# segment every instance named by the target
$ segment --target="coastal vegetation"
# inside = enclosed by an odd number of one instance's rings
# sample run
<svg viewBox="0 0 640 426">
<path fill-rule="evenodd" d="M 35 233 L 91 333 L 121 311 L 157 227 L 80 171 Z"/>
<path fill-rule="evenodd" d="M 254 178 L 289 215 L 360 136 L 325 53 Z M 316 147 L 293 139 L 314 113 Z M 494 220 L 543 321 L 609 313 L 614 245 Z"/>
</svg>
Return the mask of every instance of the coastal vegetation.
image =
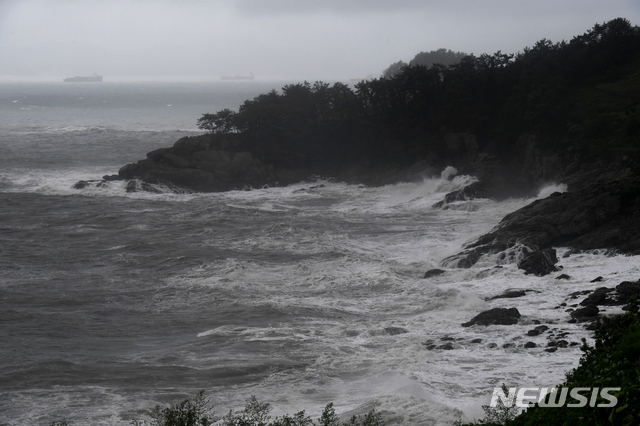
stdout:
<svg viewBox="0 0 640 426">
<path fill-rule="evenodd" d="M 447 66 L 459 63 L 467 54 L 460 52 L 455 52 L 442 48 L 437 50 L 428 52 L 421 52 L 415 55 L 415 56 L 408 64 L 401 60 L 392 64 L 382 72 L 382 78 L 391 78 L 396 74 L 401 72 L 403 68 L 409 65 L 413 66 L 418 65 L 429 67 L 437 64 Z"/>
<path fill-rule="evenodd" d="M 453 132 L 471 133 L 477 138 L 478 149 L 506 159 L 515 155 L 517 138 L 524 134 L 535 134 L 541 137 L 543 149 L 559 152 L 568 151 L 586 161 L 596 158 L 639 157 L 640 130 L 640 30 L 625 19 L 618 18 L 594 27 L 569 41 L 553 42 L 545 38 L 515 54 L 497 53 L 458 57 L 451 52 L 457 62 L 447 65 L 437 63 L 427 66 L 417 60 L 379 78 L 361 81 L 352 88 L 343 83 L 307 82 L 283 86 L 280 93 L 274 90 L 244 102 L 236 112 L 227 109 L 213 114 L 205 114 L 198 122 L 200 128 L 214 133 L 234 135 L 245 148 L 280 167 L 321 166 L 358 162 L 410 164 L 418 158 L 445 157 L 443 135 Z"/>
<path fill-rule="evenodd" d="M 214 416 L 213 406 L 205 393 L 201 390 L 195 397 L 193 401 L 187 400 L 173 406 L 164 408 L 157 406 L 151 413 L 151 423 L 136 420 L 132 421 L 132 426 L 143 426 L 147 425 L 156 426 L 209 426 L 215 424 L 222 426 L 382 426 L 379 413 L 372 409 L 368 414 L 361 416 L 352 416 L 348 422 L 341 422 L 335 411 L 332 403 L 327 405 L 316 422 L 303 411 L 290 415 L 286 414 L 280 417 L 270 417 L 271 407 L 269 403 L 261 402 L 253 396 L 247 401 L 243 410 L 238 412 L 231 410 L 226 415 L 219 419 Z"/>
</svg>

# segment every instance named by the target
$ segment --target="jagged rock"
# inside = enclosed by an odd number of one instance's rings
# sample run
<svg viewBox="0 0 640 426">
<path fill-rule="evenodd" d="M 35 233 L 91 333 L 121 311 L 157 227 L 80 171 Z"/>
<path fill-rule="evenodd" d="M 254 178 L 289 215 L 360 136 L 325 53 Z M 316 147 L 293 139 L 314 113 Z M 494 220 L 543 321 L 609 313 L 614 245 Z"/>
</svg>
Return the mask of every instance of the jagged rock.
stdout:
<svg viewBox="0 0 640 426">
<path fill-rule="evenodd" d="M 599 276 L 590 281 L 590 283 L 601 282 L 604 280 L 602 276 Z"/>
<path fill-rule="evenodd" d="M 597 289 L 581 302 L 580 301 L 580 305 L 584 306 L 588 306 L 593 305 L 593 306 L 602 305 L 614 305 L 622 303 L 609 297 L 609 293 L 615 292 L 613 288 L 601 287 Z"/>
<path fill-rule="evenodd" d="M 558 271 L 558 269 L 555 265 L 558 261 L 555 249 L 550 248 L 540 251 L 535 251 L 526 255 L 517 265 L 519 269 L 523 269 L 527 275 L 532 274 L 538 276 L 548 275 L 550 273 Z"/>
<path fill-rule="evenodd" d="M 439 269 L 431 269 L 426 272 L 423 278 L 428 278 L 440 275 L 446 272 L 445 270 Z"/>
<path fill-rule="evenodd" d="M 506 216 L 494 230 L 466 246 L 462 252 L 443 260 L 442 265 L 448 267 L 470 267 L 483 255 L 505 252 L 520 247 L 529 247 L 529 251 L 542 250 L 556 246 L 568 246 L 578 250 L 601 249 L 614 249 L 622 253 L 640 254 L 640 229 L 637 225 L 640 220 L 640 179 L 636 177 L 628 177 L 623 180 L 602 181 L 589 184 L 583 183 L 574 190 L 563 193 L 555 193 L 546 198 L 538 200 Z"/>
<path fill-rule="evenodd" d="M 146 159 L 122 167 L 118 173 L 119 178 L 128 180 L 137 179 L 150 184 L 168 184 L 194 191 L 206 192 L 231 190 L 246 187 L 261 187 L 266 184 L 277 187 L 276 182 L 284 184 L 302 180 L 308 174 L 300 175 L 291 169 L 281 174 L 277 173 L 273 165 L 264 163 L 250 153 L 224 138 L 220 138 L 215 135 L 202 135 L 194 137 L 186 137 L 179 140 L 170 148 L 157 149 L 148 153 Z"/>
<path fill-rule="evenodd" d="M 500 325 L 510 325 L 517 324 L 518 320 L 521 316 L 517 308 L 495 308 L 490 310 L 482 312 L 473 318 L 469 322 L 461 324 L 464 327 L 468 327 L 475 324 L 480 325 L 491 325 L 495 324 Z"/>
</svg>

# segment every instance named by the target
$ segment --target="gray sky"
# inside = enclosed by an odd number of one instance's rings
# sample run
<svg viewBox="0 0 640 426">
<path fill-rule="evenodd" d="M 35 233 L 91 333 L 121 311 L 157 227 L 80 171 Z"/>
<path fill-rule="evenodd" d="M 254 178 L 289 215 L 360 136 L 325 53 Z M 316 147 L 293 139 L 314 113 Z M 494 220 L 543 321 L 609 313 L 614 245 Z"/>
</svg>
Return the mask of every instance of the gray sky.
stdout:
<svg viewBox="0 0 640 426">
<path fill-rule="evenodd" d="M 0 76 L 68 76 L 98 73 L 108 77 L 139 76 L 197 76 L 215 78 L 221 75 L 254 73 L 259 79 L 329 80 L 378 76 L 388 65 L 399 60 L 409 61 L 419 52 L 443 48 L 475 54 L 502 52 L 515 53 L 543 38 L 558 42 L 583 33 L 594 25 L 618 17 L 628 18 L 634 26 L 640 24 L 640 0 L 248 0 L 0 0 Z"/>
</svg>

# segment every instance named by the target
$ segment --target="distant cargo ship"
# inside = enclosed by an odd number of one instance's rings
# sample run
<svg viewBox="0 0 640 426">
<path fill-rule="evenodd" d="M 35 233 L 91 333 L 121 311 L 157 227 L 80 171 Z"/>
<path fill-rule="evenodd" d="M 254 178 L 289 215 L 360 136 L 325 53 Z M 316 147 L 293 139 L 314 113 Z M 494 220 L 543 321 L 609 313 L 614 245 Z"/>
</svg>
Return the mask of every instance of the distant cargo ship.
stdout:
<svg viewBox="0 0 640 426">
<path fill-rule="evenodd" d="M 95 74 L 92 76 L 78 76 L 67 78 L 66 78 L 62 81 L 66 82 L 102 82 L 103 80 L 103 76 L 95 75 Z"/>
<path fill-rule="evenodd" d="M 225 75 L 221 76 L 222 81 L 223 80 L 254 80 L 255 78 L 254 74 L 250 73 L 249 75 Z"/>
</svg>

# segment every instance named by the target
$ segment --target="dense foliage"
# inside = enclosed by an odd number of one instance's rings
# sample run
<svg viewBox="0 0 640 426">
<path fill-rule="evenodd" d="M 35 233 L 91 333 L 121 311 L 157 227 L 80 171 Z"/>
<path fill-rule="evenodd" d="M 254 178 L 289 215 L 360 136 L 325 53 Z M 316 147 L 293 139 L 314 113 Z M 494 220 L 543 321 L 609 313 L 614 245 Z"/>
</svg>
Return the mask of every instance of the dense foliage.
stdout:
<svg viewBox="0 0 640 426">
<path fill-rule="evenodd" d="M 238 133 L 237 137 L 248 148 L 279 166 L 308 166 L 359 162 L 408 164 L 420 159 L 442 156 L 442 135 L 451 132 L 473 133 L 482 149 L 503 157 L 514 153 L 517 138 L 524 134 L 536 134 L 555 150 L 572 150 L 575 156 L 595 157 L 628 155 L 637 157 L 640 146 L 640 30 L 625 19 L 618 18 L 594 27 L 582 35 L 557 43 L 544 39 L 516 54 L 468 55 L 451 65 L 406 65 L 391 76 L 360 81 L 352 88 L 342 83 L 308 82 L 286 85 L 279 94 L 275 90 L 244 102 L 236 113 L 227 109 L 214 114 L 206 114 L 197 122 L 201 128 L 216 133 Z"/>
<path fill-rule="evenodd" d="M 442 48 L 437 50 L 428 52 L 421 52 L 415 55 L 415 57 L 408 64 L 401 60 L 392 64 L 382 72 L 382 78 L 391 78 L 395 75 L 401 72 L 403 68 L 409 65 L 413 66 L 420 65 L 428 67 L 436 65 L 453 65 L 459 63 L 467 54 L 460 52 L 455 52 Z"/>
<path fill-rule="evenodd" d="M 176 405 L 164 408 L 157 406 L 151 413 L 151 423 L 144 422 L 136 420 L 132 422 L 132 426 L 209 426 L 215 423 L 221 426 L 364 426 L 382 426 L 380 415 L 374 410 L 363 416 L 354 416 L 346 423 L 340 422 L 331 403 L 327 405 L 316 423 L 302 411 L 297 413 L 292 416 L 287 414 L 280 417 L 272 418 L 269 414 L 271 410 L 270 404 L 258 400 L 253 396 L 247 401 L 244 409 L 238 413 L 230 410 L 228 414 L 220 419 L 214 419 L 212 405 L 203 390 L 196 395 L 193 402 L 186 400 Z"/>
</svg>

